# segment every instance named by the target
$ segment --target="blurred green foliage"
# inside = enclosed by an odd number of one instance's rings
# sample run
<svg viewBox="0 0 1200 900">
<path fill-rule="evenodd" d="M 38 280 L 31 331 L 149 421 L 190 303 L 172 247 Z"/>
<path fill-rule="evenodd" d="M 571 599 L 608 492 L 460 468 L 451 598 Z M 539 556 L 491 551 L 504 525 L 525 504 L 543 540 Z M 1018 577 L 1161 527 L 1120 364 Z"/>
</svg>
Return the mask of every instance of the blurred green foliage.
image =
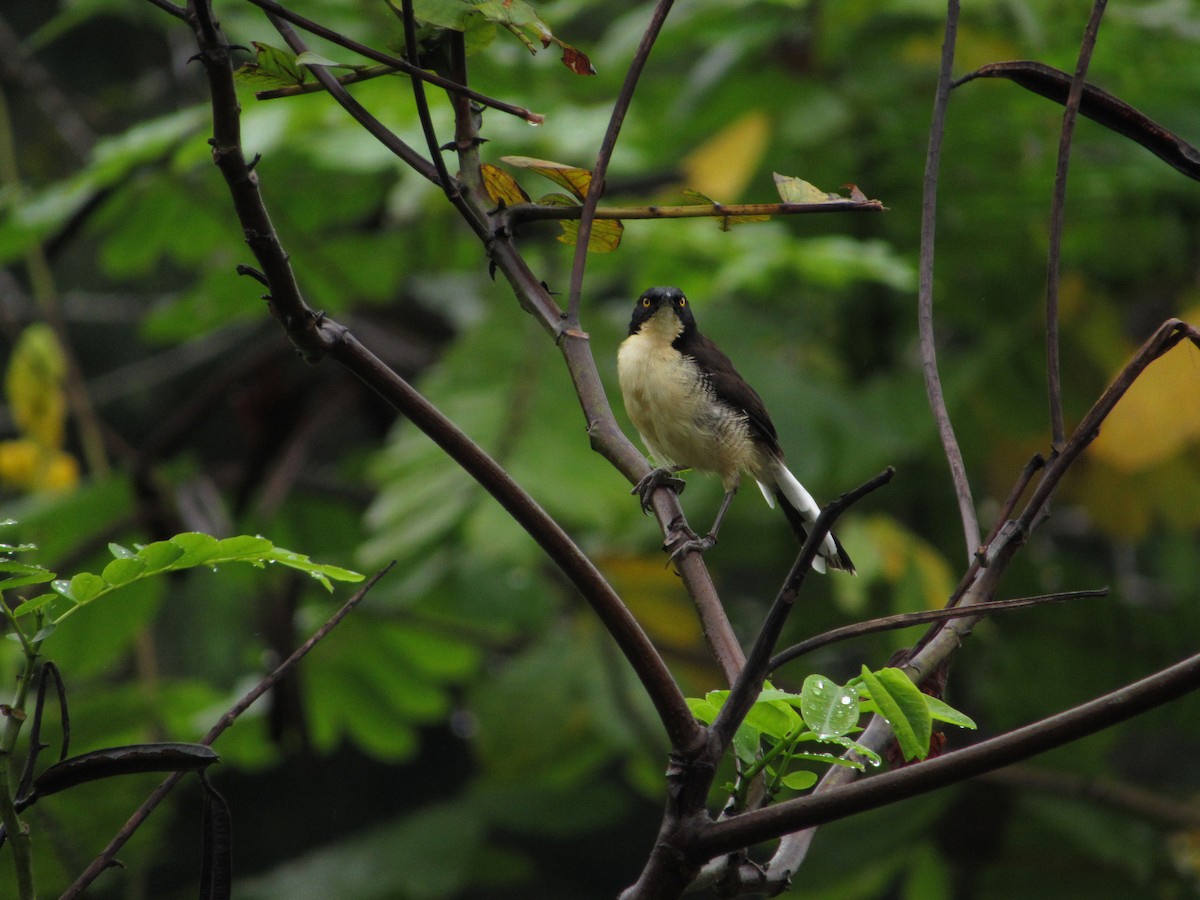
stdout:
<svg viewBox="0 0 1200 900">
<path fill-rule="evenodd" d="M 257 534 L 327 562 L 369 572 L 396 558 L 397 567 L 287 684 L 220 739 L 216 782 L 233 803 L 239 897 L 609 897 L 634 877 L 657 828 L 665 743 L 644 696 L 601 630 L 523 532 L 428 441 L 328 362 L 311 369 L 292 353 L 237 263 L 252 263 L 208 147 L 208 103 L 186 27 L 147 4 L 100 1 L 9 8 L 2 14 L 96 136 L 81 147 L 19 76 L 5 76 L 5 136 L 19 172 L 0 185 L 0 323 L 8 350 L 25 323 L 57 315 L 107 437 L 112 473 L 89 471 L 71 493 L 6 490 L 4 512 L 56 571 L 99 571 L 111 540 L 131 547 L 186 530 Z M 943 603 L 965 562 L 964 543 L 945 462 L 928 412 L 916 346 L 915 285 L 921 182 L 945 8 L 925 1 L 677 3 L 642 79 L 609 171 L 608 203 L 680 203 L 687 188 L 726 202 L 771 202 L 775 171 L 830 189 L 852 182 L 888 207 L 886 214 L 799 216 L 721 230 L 713 221 L 628 221 L 618 251 L 589 257 L 583 321 L 621 423 L 613 360 L 633 299 L 649 284 L 677 284 L 771 409 L 794 471 L 824 501 L 894 464 L 896 480 L 853 512 L 841 533 L 862 574 L 810 583 L 789 631 L 797 639 L 849 620 Z M 660 646 L 691 697 L 722 687 L 676 578 L 662 566 L 658 534 L 615 471 L 589 449 L 582 416 L 555 348 L 487 272 L 484 252 L 438 191 L 402 166 L 321 93 L 259 102 L 243 87 L 244 141 L 309 304 L 338 318 L 492 452 L 600 564 Z M 1195 352 L 1181 347 L 1118 440 L 1087 455 L 1002 587 L 1003 596 L 1112 585 L 1110 598 L 1013 614 L 979 628 L 955 665 L 947 698 L 992 734 L 1077 703 L 1193 652 L 1200 622 L 1198 387 Z M 952 93 L 939 191 L 935 314 L 942 380 L 986 529 L 1028 457 L 1047 450 L 1043 305 L 1048 214 L 1061 109 L 1008 83 L 978 81 Z M 823 828 L 795 884 L 811 897 L 1180 896 L 1200 875 L 1183 826 L 1011 787 L 968 785 Z M 69 687 L 77 750 L 147 739 L 191 740 L 335 608 L 304 576 L 224 569 L 149 583 L 79 612 L 47 644 Z M 1069 424 L 1079 419 L 1133 349 L 1168 315 L 1197 315 L 1200 190 L 1142 149 L 1082 119 L 1073 145 L 1063 257 L 1063 379 Z M 589 168 L 649 8 L 560 0 L 536 7 L 557 36 L 586 53 L 599 74 L 579 78 L 549 52 L 498 39 L 469 59 L 473 87 L 547 116 L 540 128 L 490 110 L 483 113 L 484 161 L 525 155 Z M 1186 2 L 1151 0 L 1109 8 L 1089 77 L 1183 137 L 1200 142 L 1200 15 Z M 1178 799 L 1200 789 L 1195 701 L 1189 699 L 1037 760 L 1043 768 L 1121 781 Z M 1087 11 L 1077 3 L 989 0 L 964 10 L 955 74 L 1001 59 L 1030 58 L 1072 70 Z M 738 631 L 748 637 L 795 553 L 786 523 L 745 490 L 708 559 Z M 33 810 L 40 884 L 48 896 L 68 883 L 123 822 L 138 795 L 125 783 L 59 796 Z M 199 794 L 181 791 L 122 854 L 127 869 L 104 875 L 96 896 L 190 896 L 195 883 Z M 825 649 L 777 677 L 793 691 L 815 670 L 844 681 L 919 637 L 919 629 Z M 305 0 L 296 10 L 380 48 L 401 46 L 400 23 L 384 3 Z M 424 147 L 406 80 L 394 75 L 353 86 L 353 95 L 413 146 Z M 538 277 L 565 294 L 571 254 L 550 224 L 526 227 L 517 242 Z M 250 4 L 220 0 L 217 11 L 232 43 L 283 43 Z M 702 524 L 717 509 L 719 484 L 692 477 L 683 505 Z M 451 139 L 449 107 L 431 93 L 441 139 Z M 341 63 L 347 52 L 314 38 L 311 49 Z M 9 856 L 0 853 L 0 884 L 11 884 Z M 74 418 L 66 448 L 82 457 Z M 35 278 L 42 253 L 53 280 Z"/>
</svg>

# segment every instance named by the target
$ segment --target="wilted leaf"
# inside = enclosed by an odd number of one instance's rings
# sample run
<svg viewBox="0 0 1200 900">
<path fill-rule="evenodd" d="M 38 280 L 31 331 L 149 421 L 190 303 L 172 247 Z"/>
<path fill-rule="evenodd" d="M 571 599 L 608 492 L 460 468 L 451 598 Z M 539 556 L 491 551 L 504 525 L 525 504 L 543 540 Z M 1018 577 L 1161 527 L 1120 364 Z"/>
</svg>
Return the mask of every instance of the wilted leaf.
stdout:
<svg viewBox="0 0 1200 900">
<path fill-rule="evenodd" d="M 793 204 L 805 204 L 841 201 L 847 199 L 834 193 L 825 192 L 808 182 L 796 177 L 785 176 L 773 172 L 773 177 L 780 196 L 783 202 Z"/>
<path fill-rule="evenodd" d="M 572 46 L 560 41 L 559 43 L 563 50 L 561 61 L 570 69 L 577 74 L 584 75 L 595 75 L 596 71 L 589 59 L 583 52 Z"/>
<path fill-rule="evenodd" d="M 509 206 L 529 202 L 529 197 L 511 175 L 499 168 L 484 162 L 481 166 L 481 172 L 484 185 L 493 202 L 499 205 Z"/>
<path fill-rule="evenodd" d="M 585 197 L 591 181 L 591 174 L 588 170 L 551 161 L 521 156 L 501 156 L 501 161 L 519 168 L 528 168 L 549 179 L 569 191 L 582 201 Z"/>
<path fill-rule="evenodd" d="M 593 219 L 588 242 L 588 252 L 604 253 L 611 252 L 617 249 L 620 244 L 623 233 L 623 225 L 619 220 L 609 219 Z M 578 240 L 579 222 L 575 220 L 560 220 L 562 232 L 557 239 L 561 242 L 574 246 Z"/>
</svg>

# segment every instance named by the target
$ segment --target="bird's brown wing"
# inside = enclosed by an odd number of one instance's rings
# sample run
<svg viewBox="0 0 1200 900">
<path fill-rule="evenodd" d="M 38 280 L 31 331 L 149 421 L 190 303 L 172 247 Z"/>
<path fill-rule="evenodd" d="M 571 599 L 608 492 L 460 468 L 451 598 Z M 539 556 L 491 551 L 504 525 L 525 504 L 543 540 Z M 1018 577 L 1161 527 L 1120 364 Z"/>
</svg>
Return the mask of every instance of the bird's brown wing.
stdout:
<svg viewBox="0 0 1200 900">
<path fill-rule="evenodd" d="M 775 427 L 760 396 L 737 371 L 730 359 L 709 339 L 694 329 L 676 344 L 676 348 L 683 354 L 694 358 L 702 370 L 708 373 L 709 385 L 717 399 L 731 408 L 745 413 L 754 439 L 774 454 L 781 455 Z"/>
</svg>

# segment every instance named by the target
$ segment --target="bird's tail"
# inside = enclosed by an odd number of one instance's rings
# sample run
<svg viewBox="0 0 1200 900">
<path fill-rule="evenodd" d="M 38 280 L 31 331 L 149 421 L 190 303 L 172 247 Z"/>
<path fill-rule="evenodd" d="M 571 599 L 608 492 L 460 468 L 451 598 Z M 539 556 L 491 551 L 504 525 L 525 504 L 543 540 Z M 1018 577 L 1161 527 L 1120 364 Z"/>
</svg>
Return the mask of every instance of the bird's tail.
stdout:
<svg viewBox="0 0 1200 900">
<path fill-rule="evenodd" d="M 820 511 L 814 499 L 783 463 L 779 461 L 773 470 L 775 484 L 771 493 L 763 482 L 759 485 L 768 501 L 772 506 L 772 492 L 779 503 L 789 523 L 801 542 L 805 540 Z M 826 536 L 813 563 L 813 568 L 820 573 L 824 573 L 827 567 L 855 574 L 855 568 L 850 558 L 836 537 L 830 532 Z"/>
</svg>

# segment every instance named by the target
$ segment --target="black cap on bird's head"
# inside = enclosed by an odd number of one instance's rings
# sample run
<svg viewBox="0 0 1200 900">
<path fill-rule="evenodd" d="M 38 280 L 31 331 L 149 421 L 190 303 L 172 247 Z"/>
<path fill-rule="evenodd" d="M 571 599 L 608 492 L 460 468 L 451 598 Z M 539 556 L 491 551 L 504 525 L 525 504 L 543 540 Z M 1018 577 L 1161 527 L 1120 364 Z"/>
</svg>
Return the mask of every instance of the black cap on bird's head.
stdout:
<svg viewBox="0 0 1200 900">
<path fill-rule="evenodd" d="M 644 323 L 654 318 L 661 310 L 668 316 L 674 315 L 682 326 L 680 333 L 690 330 L 696 326 L 689 302 L 680 287 L 650 287 L 640 296 L 635 305 L 629 327 L 629 335 L 638 334 Z"/>
</svg>

